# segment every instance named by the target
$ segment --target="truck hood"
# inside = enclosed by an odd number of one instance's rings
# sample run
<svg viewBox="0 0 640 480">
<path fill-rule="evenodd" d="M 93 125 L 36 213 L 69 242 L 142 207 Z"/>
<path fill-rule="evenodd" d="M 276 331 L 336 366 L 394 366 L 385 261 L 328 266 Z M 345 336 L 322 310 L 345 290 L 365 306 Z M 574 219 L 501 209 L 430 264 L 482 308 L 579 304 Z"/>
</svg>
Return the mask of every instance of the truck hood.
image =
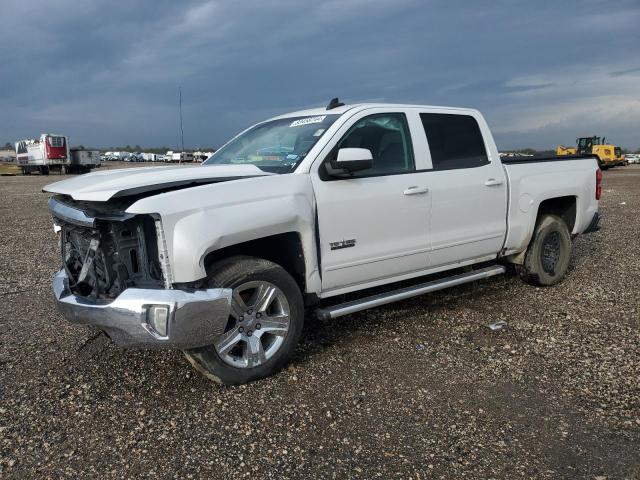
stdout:
<svg viewBox="0 0 640 480">
<path fill-rule="evenodd" d="M 251 177 L 274 175 L 259 169 L 253 165 L 224 165 L 186 166 L 143 167 L 101 171 L 77 176 L 73 178 L 50 184 L 44 187 L 43 191 L 57 194 L 70 195 L 74 200 L 93 201 L 107 201 L 113 198 L 134 195 L 166 189 L 178 188 L 232 180 Z"/>
</svg>

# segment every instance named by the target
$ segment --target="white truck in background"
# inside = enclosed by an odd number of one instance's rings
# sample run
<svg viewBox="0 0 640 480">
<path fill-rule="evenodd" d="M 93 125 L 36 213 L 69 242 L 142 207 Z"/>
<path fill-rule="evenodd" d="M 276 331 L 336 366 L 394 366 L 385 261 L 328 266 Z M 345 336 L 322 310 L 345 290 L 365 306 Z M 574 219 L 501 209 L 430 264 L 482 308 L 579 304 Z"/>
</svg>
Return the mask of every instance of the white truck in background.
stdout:
<svg viewBox="0 0 640 480">
<path fill-rule="evenodd" d="M 100 155 L 99 151 L 80 149 L 70 149 L 68 136 L 52 134 L 42 134 L 39 139 L 29 139 L 21 140 L 15 143 L 16 157 L 17 164 L 25 175 L 36 171 L 46 176 L 51 172 L 56 172 L 60 174 L 75 173 L 86 173 L 101 165 Z"/>
<path fill-rule="evenodd" d="M 70 162 L 70 153 L 68 137 L 61 135 L 44 133 L 37 139 L 26 139 L 15 142 L 16 158 L 17 164 L 21 169 L 23 174 L 29 174 L 33 172 L 38 172 L 44 175 L 48 175 L 52 171 L 56 171 L 59 173 L 66 173 Z"/>
<path fill-rule="evenodd" d="M 166 162 L 175 163 L 190 163 L 194 162 L 194 154 L 190 152 L 181 152 L 169 151 L 166 153 L 165 160 Z"/>
<path fill-rule="evenodd" d="M 144 152 L 140 155 L 142 155 L 142 159 L 146 162 L 154 162 L 159 161 L 159 158 L 161 155 L 154 153 Z"/>
<path fill-rule="evenodd" d="M 191 363 L 209 378 L 227 384 L 240 384 L 270 375 L 285 365 L 300 338 L 306 309 L 314 308 L 318 317 L 330 319 L 433 291 L 506 273 L 506 265 L 513 265 L 523 281 L 547 287 L 560 282 L 568 271 L 573 236 L 598 229 L 601 173 L 595 156 L 501 158 L 483 115 L 476 110 L 418 105 L 367 104 L 345 105 L 334 99 L 328 107 L 289 113 L 257 124 L 234 137 L 200 167 L 182 166 L 120 170 L 91 174 L 48 185 L 44 190 L 53 194 L 48 203 L 60 238 L 62 268 L 54 277 L 53 286 L 58 308 L 70 322 L 97 326 L 119 345 L 182 349 Z"/>
</svg>

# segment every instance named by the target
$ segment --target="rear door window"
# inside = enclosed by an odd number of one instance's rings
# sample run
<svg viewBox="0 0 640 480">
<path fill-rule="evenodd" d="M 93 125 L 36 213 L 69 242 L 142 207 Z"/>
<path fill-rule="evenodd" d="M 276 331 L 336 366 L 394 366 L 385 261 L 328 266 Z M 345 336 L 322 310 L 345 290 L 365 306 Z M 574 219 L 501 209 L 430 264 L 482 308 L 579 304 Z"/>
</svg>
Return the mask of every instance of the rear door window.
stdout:
<svg viewBox="0 0 640 480">
<path fill-rule="evenodd" d="M 472 116 L 466 115 L 429 113 L 421 113 L 420 117 L 427 137 L 434 170 L 444 170 L 470 168 L 478 167 L 489 163 L 482 135 L 477 122 Z"/>
</svg>

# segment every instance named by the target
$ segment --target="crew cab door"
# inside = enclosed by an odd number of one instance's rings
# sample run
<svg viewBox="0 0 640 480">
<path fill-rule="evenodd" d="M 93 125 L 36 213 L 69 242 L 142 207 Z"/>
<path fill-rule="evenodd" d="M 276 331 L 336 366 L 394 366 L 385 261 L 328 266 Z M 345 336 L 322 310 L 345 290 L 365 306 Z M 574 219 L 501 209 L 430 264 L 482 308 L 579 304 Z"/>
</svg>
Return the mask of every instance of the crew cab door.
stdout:
<svg viewBox="0 0 640 480">
<path fill-rule="evenodd" d="M 501 250 L 506 235 L 507 197 L 507 179 L 493 141 L 484 141 L 492 138 L 482 116 L 475 117 L 471 114 L 457 114 L 426 111 L 419 114 L 427 138 L 432 166 L 429 182 L 431 194 L 430 238 L 431 242 L 430 267 L 436 267 L 495 255 Z"/>
<path fill-rule="evenodd" d="M 323 150 L 311 173 L 317 206 L 320 262 L 323 293 L 345 292 L 359 285 L 381 283 L 384 279 L 425 269 L 427 265 L 428 239 L 428 221 L 430 202 L 427 181 L 429 172 L 417 172 L 416 164 L 420 166 L 426 154 L 424 142 L 413 142 L 410 130 L 421 128 L 417 114 L 409 115 L 402 110 L 386 111 L 378 108 L 361 111 L 346 122 Z M 340 148 L 366 148 L 372 152 L 373 165 L 371 169 L 355 172 L 350 177 L 336 177 L 329 174 L 326 166 Z"/>
</svg>

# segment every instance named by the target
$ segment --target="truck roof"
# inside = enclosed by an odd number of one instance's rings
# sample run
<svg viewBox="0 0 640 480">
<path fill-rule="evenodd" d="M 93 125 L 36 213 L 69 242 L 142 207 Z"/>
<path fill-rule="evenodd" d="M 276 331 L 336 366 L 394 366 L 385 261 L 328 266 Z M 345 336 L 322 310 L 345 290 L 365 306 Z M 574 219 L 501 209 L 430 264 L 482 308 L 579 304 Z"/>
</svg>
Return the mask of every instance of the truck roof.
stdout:
<svg viewBox="0 0 640 480">
<path fill-rule="evenodd" d="M 327 110 L 326 107 L 320 107 L 291 112 L 276 116 L 269 119 L 270 120 L 292 117 L 315 116 L 334 114 L 342 114 L 350 110 L 359 111 L 370 108 L 422 108 L 429 109 L 448 110 L 454 113 L 463 113 L 477 112 L 477 110 L 469 108 L 452 107 L 428 105 L 410 104 L 382 103 L 356 103 L 358 104 L 344 105 Z"/>
</svg>

